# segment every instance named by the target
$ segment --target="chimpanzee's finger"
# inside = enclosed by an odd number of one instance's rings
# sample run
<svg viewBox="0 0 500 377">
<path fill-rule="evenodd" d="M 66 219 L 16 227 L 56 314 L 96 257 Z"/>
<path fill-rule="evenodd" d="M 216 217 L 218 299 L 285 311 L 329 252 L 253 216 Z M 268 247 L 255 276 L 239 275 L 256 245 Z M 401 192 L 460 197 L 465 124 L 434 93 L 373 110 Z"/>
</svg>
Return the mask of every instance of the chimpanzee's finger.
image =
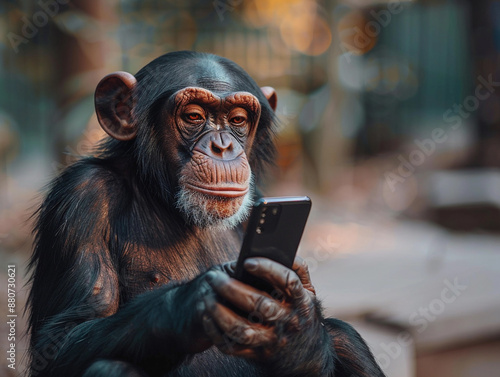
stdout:
<svg viewBox="0 0 500 377">
<path fill-rule="evenodd" d="M 255 347 L 263 346 L 274 342 L 277 338 L 273 327 L 267 327 L 256 324 L 252 324 L 247 320 L 241 317 L 225 306 L 216 302 L 215 303 L 207 302 L 207 313 L 213 320 L 217 327 L 222 331 L 223 345 L 220 338 L 212 339 L 217 346 L 223 347 L 237 344 Z"/>
<path fill-rule="evenodd" d="M 246 345 L 241 345 L 223 333 L 217 326 L 213 318 L 207 314 L 203 316 L 203 326 L 206 334 L 216 347 L 217 347 L 224 353 L 231 355 L 239 356 L 251 359 L 255 359 L 257 357 L 256 350 Z"/>
<path fill-rule="evenodd" d="M 276 288 L 281 291 L 296 304 L 301 305 L 309 305 L 312 301 L 312 299 L 304 288 L 298 275 L 292 270 L 286 267 L 281 264 L 266 258 L 262 258 L 250 258 L 245 261 L 244 267 L 248 272 L 269 282 Z"/>
<path fill-rule="evenodd" d="M 234 277 L 236 269 L 236 261 L 230 261 L 232 262 L 227 262 L 223 264 L 222 265 L 222 270 L 229 275 L 229 276 Z"/>
<path fill-rule="evenodd" d="M 206 334 L 216 347 L 217 347 L 223 352 L 227 354 L 249 358 L 255 358 L 256 356 L 255 349 L 245 345 L 245 346 L 239 344 L 221 331 L 216 324 L 214 319 L 208 314 L 203 315 L 203 326 Z"/>
<path fill-rule="evenodd" d="M 252 316 L 251 321 L 264 322 L 270 322 L 275 321 L 280 318 L 285 318 L 290 311 L 289 308 L 283 306 L 263 292 L 237 280 L 231 278 L 225 274 L 216 271 L 210 272 L 211 276 L 209 283 L 213 290 L 221 297 L 245 312 Z"/>
<path fill-rule="evenodd" d="M 223 334 L 217 327 L 214 320 L 213 319 L 210 315 L 206 314 L 204 314 L 202 318 L 202 322 L 205 333 L 210 339 L 214 344 L 221 344 L 223 341 Z"/>
<path fill-rule="evenodd" d="M 301 281 L 304 288 L 309 291 L 315 295 L 316 295 L 316 292 L 311 280 L 308 268 L 308 266 L 304 259 L 299 256 L 297 256 L 294 262 L 292 269 L 299 277 Z"/>
</svg>

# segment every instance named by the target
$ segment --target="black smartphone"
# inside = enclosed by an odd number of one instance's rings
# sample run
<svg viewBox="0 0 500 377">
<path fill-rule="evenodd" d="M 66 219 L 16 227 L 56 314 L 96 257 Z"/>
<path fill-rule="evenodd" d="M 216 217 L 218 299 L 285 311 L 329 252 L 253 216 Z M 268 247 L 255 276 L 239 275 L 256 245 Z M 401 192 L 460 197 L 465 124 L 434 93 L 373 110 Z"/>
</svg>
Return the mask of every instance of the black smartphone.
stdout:
<svg viewBox="0 0 500 377">
<path fill-rule="evenodd" d="M 252 257 L 266 257 L 282 264 L 291 269 L 304 230 L 311 207 L 311 201 L 308 196 L 302 197 L 267 197 L 259 199 L 254 205 L 251 213 L 236 267 L 235 277 L 239 280 L 260 289 L 269 292 L 273 289 L 270 284 L 250 274 L 243 268 L 243 264 L 246 259 Z"/>
</svg>

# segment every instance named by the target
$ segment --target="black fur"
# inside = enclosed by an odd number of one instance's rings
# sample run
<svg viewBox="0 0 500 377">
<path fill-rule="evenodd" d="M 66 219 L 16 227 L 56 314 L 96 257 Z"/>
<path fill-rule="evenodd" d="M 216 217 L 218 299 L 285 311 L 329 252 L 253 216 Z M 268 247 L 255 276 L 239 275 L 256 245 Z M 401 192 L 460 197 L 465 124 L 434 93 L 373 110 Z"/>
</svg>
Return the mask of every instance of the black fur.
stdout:
<svg viewBox="0 0 500 377">
<path fill-rule="evenodd" d="M 274 370 L 270 359 L 269 365 L 258 365 L 240 358 L 224 355 L 214 347 L 199 353 L 184 352 L 194 345 L 187 344 L 190 319 L 199 289 L 196 277 L 215 265 L 236 259 L 241 241 L 241 229 L 222 231 L 196 228 L 186 223 L 173 204 L 176 171 L 172 171 L 162 147 L 167 142 L 162 139 L 162 106 L 172 93 L 187 86 L 197 86 L 219 92 L 248 91 L 258 98 L 263 109 L 253 150 L 249 158 L 252 169 L 259 180 L 275 153 L 273 142 L 275 123 L 273 112 L 256 83 L 238 66 L 226 59 L 212 55 L 190 52 L 178 52 L 164 55 L 140 70 L 136 76 L 134 119 L 138 127 L 137 138 L 130 141 L 104 140 L 93 157 L 86 157 L 69 167 L 50 185 L 47 196 L 37 212 L 34 250 L 30 263 L 32 287 L 29 298 L 31 345 L 31 376 L 198 376 L 283 376 L 301 375 L 289 370 Z M 331 376 L 383 376 L 363 341 L 351 327 L 339 321 L 327 319 L 315 355 L 324 361 L 324 374 Z M 297 359 L 280 360 L 280 365 L 296 365 Z M 302 337 L 317 336 L 304 328 Z"/>
</svg>

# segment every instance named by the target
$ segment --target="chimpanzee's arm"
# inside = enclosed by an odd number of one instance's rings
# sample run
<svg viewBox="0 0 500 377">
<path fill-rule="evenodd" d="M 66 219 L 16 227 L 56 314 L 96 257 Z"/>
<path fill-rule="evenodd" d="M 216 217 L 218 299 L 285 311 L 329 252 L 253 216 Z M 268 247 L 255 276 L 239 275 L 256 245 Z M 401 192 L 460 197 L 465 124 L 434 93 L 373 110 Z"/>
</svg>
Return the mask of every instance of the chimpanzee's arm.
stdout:
<svg viewBox="0 0 500 377">
<path fill-rule="evenodd" d="M 180 286 L 168 285 L 140 295 L 115 313 L 103 318 L 105 306 L 102 299 L 118 287 L 102 287 L 104 295 L 100 298 L 95 296 L 88 296 L 87 303 L 75 298 L 80 304 L 70 307 L 48 319 L 34 334 L 33 344 L 34 354 L 32 369 L 33 376 L 80 376 L 94 362 L 100 359 L 125 360 L 131 364 L 140 366 L 148 372 L 168 371 L 176 366 L 189 353 L 196 352 L 211 345 L 195 335 L 198 329 L 191 327 L 195 314 L 193 298 L 196 294 L 196 281 Z M 70 301 L 72 297 L 61 297 L 67 294 L 63 291 L 53 291 L 54 300 L 46 302 L 45 305 L 57 305 L 56 300 Z M 89 266 L 84 263 L 80 267 L 85 270 Z"/>
<path fill-rule="evenodd" d="M 121 208 L 114 203 L 114 197 L 127 198 L 126 193 L 120 192 L 123 188 L 116 186 L 108 171 L 84 161 L 66 170 L 54 183 L 38 214 L 35 248 L 31 262 L 32 274 L 32 287 L 29 300 L 32 360 L 32 376 L 79 376 L 94 361 L 103 358 L 115 358 L 156 368 L 154 361 L 157 357 L 163 358 L 162 368 L 168 370 L 180 362 L 187 353 L 197 351 L 188 345 L 198 343 L 202 348 L 207 345 L 193 335 L 198 330 L 189 327 L 196 312 L 195 298 L 198 289 L 196 281 L 180 286 L 165 286 L 139 296 L 126 305 L 120 307 L 119 291 L 123 285 L 118 274 L 119 258 L 109 250 L 116 244 L 109 220 L 113 215 L 113 208 Z"/>
<path fill-rule="evenodd" d="M 297 365 L 297 371 L 289 374 L 282 367 L 278 370 L 274 370 L 273 365 L 269 365 L 273 376 L 297 377 L 307 375 L 325 377 L 386 377 L 383 373 L 365 342 L 356 330 L 350 325 L 340 320 L 332 318 L 323 318 L 321 327 L 315 327 L 304 328 L 298 338 L 290 339 L 290 347 L 296 347 L 296 352 L 281 354 L 280 360 L 274 360 L 274 365 Z M 306 373 L 308 364 L 312 366 L 316 364 L 322 367 L 311 374 Z M 318 316 L 322 317 L 320 304 L 317 300 L 315 304 Z M 313 344 L 308 339 L 317 339 Z"/>
<path fill-rule="evenodd" d="M 378 365 L 368 347 L 364 341 L 354 328 L 348 324 L 340 320 L 331 318 L 327 318 L 323 322 L 331 338 L 331 343 L 336 355 L 335 372 L 332 376 L 339 377 L 383 377 L 385 376 Z"/>
<path fill-rule="evenodd" d="M 204 350 L 213 344 L 205 337 L 200 320 L 199 307 L 200 297 L 207 293 L 199 283 L 205 279 L 203 274 L 194 280 L 183 284 L 170 284 L 140 295 L 116 311 L 114 304 L 109 299 L 118 287 L 107 284 L 101 287 L 100 292 L 87 296 L 87 300 L 81 300 L 77 297 L 64 297 L 72 294 L 61 289 L 45 305 L 49 307 L 57 307 L 59 301 L 75 301 L 75 305 L 47 319 L 33 334 L 33 349 L 32 376 L 81 376 L 88 368 L 99 360 L 114 361 L 123 360 L 132 368 L 138 367 L 152 376 L 163 375 L 177 367 L 187 356 Z M 79 263 L 80 273 L 89 269 L 90 264 L 80 259 Z M 75 279 L 75 285 L 85 285 L 85 279 Z M 124 376 L 120 373 L 111 376 Z M 69 287 L 69 283 L 61 284 Z"/>
</svg>

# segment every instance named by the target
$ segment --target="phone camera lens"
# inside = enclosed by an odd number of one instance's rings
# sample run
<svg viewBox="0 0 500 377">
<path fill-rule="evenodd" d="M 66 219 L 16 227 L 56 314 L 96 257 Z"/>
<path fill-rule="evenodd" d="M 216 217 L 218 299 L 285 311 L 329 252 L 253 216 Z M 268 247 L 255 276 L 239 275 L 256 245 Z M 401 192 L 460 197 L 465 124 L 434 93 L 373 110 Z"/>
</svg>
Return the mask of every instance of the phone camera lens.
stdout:
<svg viewBox="0 0 500 377">
<path fill-rule="evenodd" d="M 262 232 L 262 230 L 259 226 L 257 229 L 256 227 L 256 232 L 257 234 L 261 234 Z"/>
<path fill-rule="evenodd" d="M 261 219 L 260 219 L 259 223 L 262 224 L 266 223 L 265 222 L 265 219 L 263 218 Z"/>
</svg>

